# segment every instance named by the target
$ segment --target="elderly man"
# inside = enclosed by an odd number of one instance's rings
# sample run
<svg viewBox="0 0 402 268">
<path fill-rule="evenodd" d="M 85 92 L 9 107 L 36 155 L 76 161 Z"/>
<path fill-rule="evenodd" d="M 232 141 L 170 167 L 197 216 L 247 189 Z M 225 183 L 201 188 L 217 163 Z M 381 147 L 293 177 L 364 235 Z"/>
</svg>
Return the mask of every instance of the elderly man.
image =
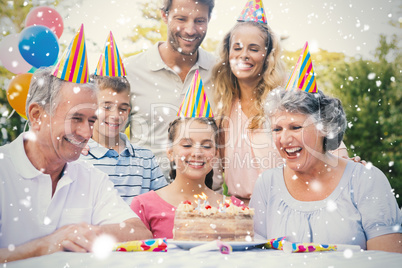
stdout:
<svg viewBox="0 0 402 268">
<path fill-rule="evenodd" d="M 134 213 L 113 189 L 113 185 L 105 174 L 81 162 L 74 162 L 80 157 L 80 152 L 92 135 L 92 129 L 96 120 L 97 98 L 95 86 L 87 83 L 79 84 L 65 81 L 52 75 L 50 69 L 37 70 L 32 79 L 26 106 L 30 130 L 22 134 L 13 142 L 0 148 L 0 262 L 5 262 L 53 253 L 64 250 L 79 252 L 87 252 L 91 250 L 95 240 L 100 234 L 108 234 L 114 237 L 116 241 L 123 241 L 152 238 L 151 234 Z"/>
</svg>

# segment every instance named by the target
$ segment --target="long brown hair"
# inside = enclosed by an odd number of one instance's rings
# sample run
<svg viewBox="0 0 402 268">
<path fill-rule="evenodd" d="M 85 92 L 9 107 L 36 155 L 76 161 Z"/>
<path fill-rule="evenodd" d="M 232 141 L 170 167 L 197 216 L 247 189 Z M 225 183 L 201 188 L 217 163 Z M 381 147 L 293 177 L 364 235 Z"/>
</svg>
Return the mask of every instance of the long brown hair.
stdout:
<svg viewBox="0 0 402 268">
<path fill-rule="evenodd" d="M 218 109 L 216 114 L 220 119 L 229 116 L 234 98 L 240 98 L 240 89 L 238 86 L 237 78 L 231 70 L 229 59 L 230 46 L 232 37 L 235 30 L 245 25 L 251 25 L 258 28 L 265 35 L 265 43 L 267 50 L 266 56 L 262 71 L 261 79 L 257 86 L 255 101 L 255 107 L 258 112 L 252 119 L 248 129 L 256 129 L 261 127 L 265 119 L 264 114 L 264 102 L 269 92 L 275 88 L 282 85 L 285 81 L 286 76 L 284 64 L 280 57 L 281 50 L 278 38 L 267 25 L 256 22 L 237 22 L 233 28 L 227 33 L 223 40 L 220 51 L 220 60 L 214 67 L 212 72 L 213 76 L 212 80 L 215 88 L 214 92 L 215 94 L 214 99 Z"/>
</svg>

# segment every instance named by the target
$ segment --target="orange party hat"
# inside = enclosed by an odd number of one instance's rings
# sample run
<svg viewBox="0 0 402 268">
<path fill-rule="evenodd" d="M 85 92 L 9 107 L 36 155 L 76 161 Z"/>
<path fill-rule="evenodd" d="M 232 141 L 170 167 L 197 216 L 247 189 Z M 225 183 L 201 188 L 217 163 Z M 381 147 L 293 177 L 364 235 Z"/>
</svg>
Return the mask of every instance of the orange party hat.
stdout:
<svg viewBox="0 0 402 268">
<path fill-rule="evenodd" d="M 192 80 L 190 87 L 189 87 L 181 105 L 177 114 L 177 116 L 188 117 L 213 117 L 213 115 L 211 107 L 204 89 L 203 83 L 197 69 Z"/>
<path fill-rule="evenodd" d="M 299 90 L 312 93 L 317 93 L 316 76 L 314 72 L 313 66 L 308 46 L 308 42 L 307 41 L 296 64 L 293 71 L 288 80 L 285 90 Z"/>
<path fill-rule="evenodd" d="M 99 60 L 94 75 L 104 76 L 117 77 L 126 76 L 126 71 L 123 64 L 122 59 L 120 56 L 116 43 L 112 34 L 111 31 L 106 41 L 104 51 L 101 55 Z"/>
<path fill-rule="evenodd" d="M 71 42 L 69 46 L 65 51 L 54 68 L 52 74 L 57 77 L 66 81 L 76 83 L 85 83 L 89 82 L 88 67 L 87 54 L 85 42 L 83 23 L 80 28 Z"/>
<path fill-rule="evenodd" d="M 262 0 L 249 0 L 244 8 L 241 13 L 241 14 L 237 20 L 238 21 L 252 21 L 267 24 L 267 21 L 263 5 Z"/>
</svg>

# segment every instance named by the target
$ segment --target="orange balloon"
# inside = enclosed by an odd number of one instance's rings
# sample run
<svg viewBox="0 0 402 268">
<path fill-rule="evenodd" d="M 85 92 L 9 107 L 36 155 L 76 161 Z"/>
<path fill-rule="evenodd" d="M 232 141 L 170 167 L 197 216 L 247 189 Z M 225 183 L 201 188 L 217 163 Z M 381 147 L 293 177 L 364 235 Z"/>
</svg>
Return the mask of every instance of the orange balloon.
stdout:
<svg viewBox="0 0 402 268">
<path fill-rule="evenodd" d="M 23 74 L 19 74 L 17 75 L 11 80 L 7 90 L 7 98 L 9 103 L 14 110 L 20 115 L 25 118 L 26 118 L 26 114 L 25 110 L 26 102 L 30 84 L 33 74 L 31 73 L 25 73 Z"/>
</svg>

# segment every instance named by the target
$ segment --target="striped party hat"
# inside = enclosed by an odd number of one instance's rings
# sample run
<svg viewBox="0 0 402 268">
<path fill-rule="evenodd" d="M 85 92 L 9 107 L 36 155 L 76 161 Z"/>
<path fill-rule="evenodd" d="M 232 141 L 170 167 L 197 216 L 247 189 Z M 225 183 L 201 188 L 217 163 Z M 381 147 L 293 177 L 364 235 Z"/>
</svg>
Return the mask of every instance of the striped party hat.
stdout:
<svg viewBox="0 0 402 268">
<path fill-rule="evenodd" d="M 306 42 L 301 54 L 287 83 L 285 90 L 292 90 L 294 89 L 312 93 L 317 93 L 316 76 L 314 72 L 313 66 L 308 46 L 308 42 Z"/>
<path fill-rule="evenodd" d="M 126 76 L 126 72 L 115 41 L 111 31 L 106 41 L 104 51 L 101 55 L 96 68 L 94 75 L 104 76 L 117 77 Z"/>
<path fill-rule="evenodd" d="M 237 20 L 238 21 L 252 21 L 267 24 L 267 20 L 264 9 L 263 5 L 262 0 L 249 0 L 248 2 L 242 11 L 241 14 Z"/>
<path fill-rule="evenodd" d="M 203 83 L 200 77 L 198 69 L 196 71 L 192 81 L 190 87 L 189 87 L 181 105 L 177 114 L 177 116 L 186 117 L 214 117 L 211 107 L 206 94 L 204 90 Z"/>
<path fill-rule="evenodd" d="M 52 72 L 53 75 L 59 78 L 69 82 L 78 83 L 88 83 L 89 81 L 87 54 L 85 40 L 83 24 L 82 24 L 68 48 L 64 52 Z"/>
</svg>

